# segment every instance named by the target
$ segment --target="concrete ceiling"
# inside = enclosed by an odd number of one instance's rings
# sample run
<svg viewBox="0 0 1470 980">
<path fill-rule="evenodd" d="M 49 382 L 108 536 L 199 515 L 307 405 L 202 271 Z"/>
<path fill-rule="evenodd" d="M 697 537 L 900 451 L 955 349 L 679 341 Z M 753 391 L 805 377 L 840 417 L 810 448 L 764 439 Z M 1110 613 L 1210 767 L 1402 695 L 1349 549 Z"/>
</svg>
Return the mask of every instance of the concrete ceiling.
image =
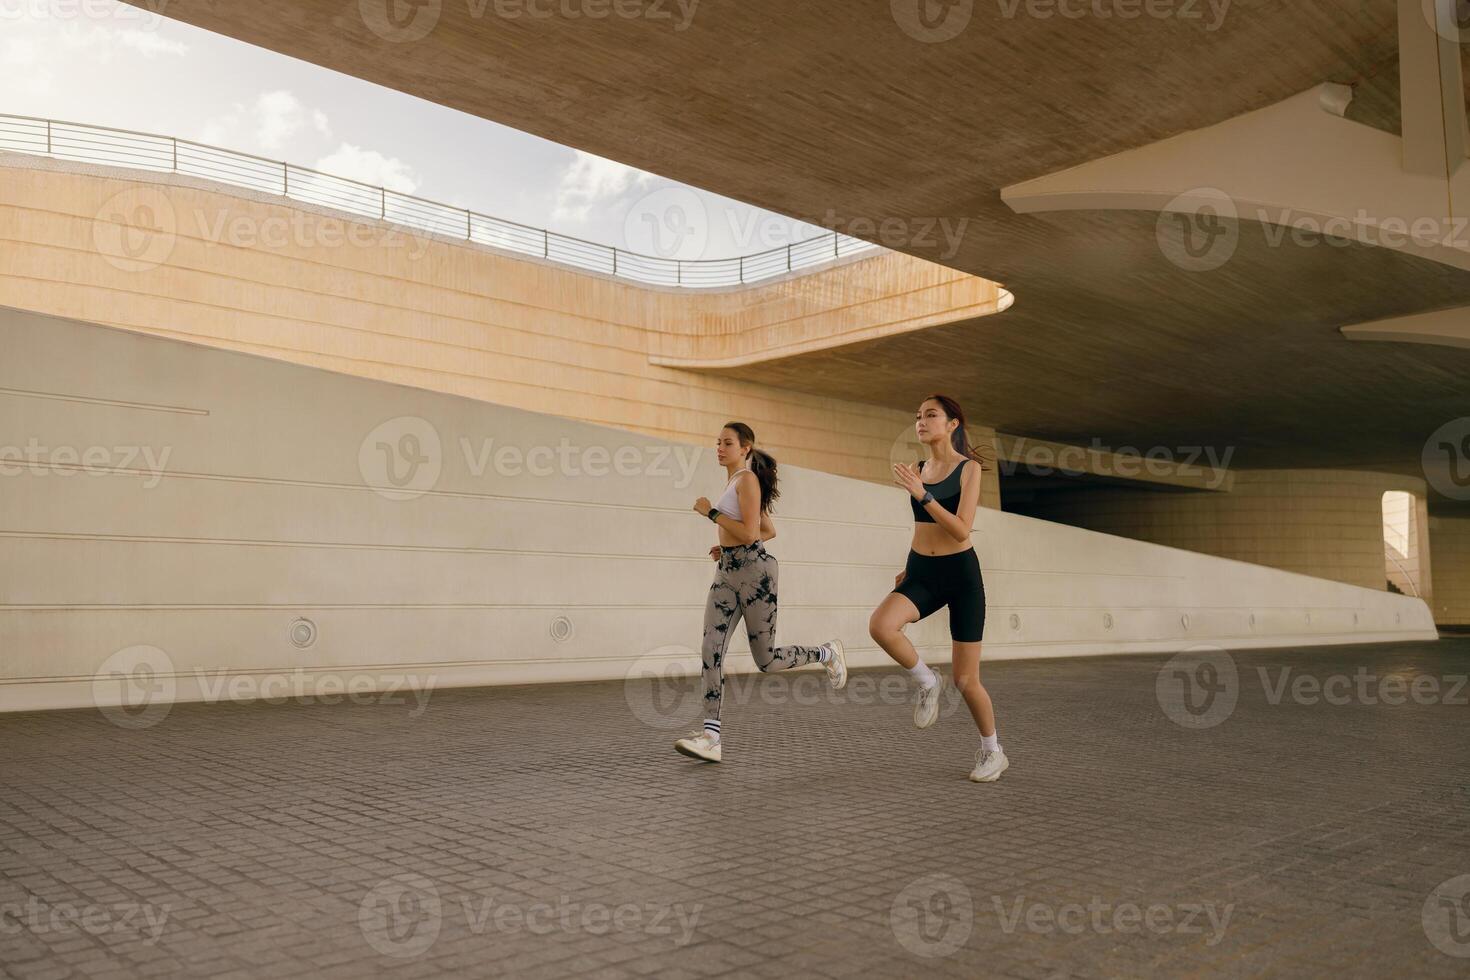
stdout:
<svg viewBox="0 0 1470 980">
<path fill-rule="evenodd" d="M 1172 265 L 1158 245 L 1155 213 L 1090 211 L 1018 216 L 1000 201 L 999 188 L 1261 108 L 1329 80 L 1357 86 L 1349 118 L 1393 132 L 1399 123 L 1395 0 L 1233 0 L 1218 25 L 1208 0 L 1177 0 L 1170 9 L 1198 11 L 1199 18 L 1029 17 L 1051 6 L 1031 0 L 976 0 L 969 26 L 951 41 L 921 44 L 899 28 L 888 0 L 702 0 L 685 30 L 675 0 L 659 3 L 672 18 L 498 17 L 496 0 L 426 0 L 438 21 L 423 39 L 390 44 L 368 27 L 361 12 L 380 0 L 169 0 L 163 14 L 776 211 L 851 231 L 846 221 L 972 219 L 952 257 L 917 242 L 877 241 L 1002 283 L 1016 295 L 1016 306 L 1000 316 L 742 369 L 749 377 L 907 409 L 931 389 L 953 392 L 974 416 L 1009 432 L 1087 444 L 1237 447 L 1235 466 L 1364 466 L 1414 474 L 1425 437 L 1446 420 L 1470 413 L 1470 350 L 1346 341 L 1337 326 L 1470 303 L 1470 273 L 1386 249 L 1284 242 L 1272 248 L 1259 225 L 1242 221 L 1239 247 L 1228 264 L 1205 273 Z M 539 0 L 543 9 L 581 9 L 588 0 Z"/>
</svg>

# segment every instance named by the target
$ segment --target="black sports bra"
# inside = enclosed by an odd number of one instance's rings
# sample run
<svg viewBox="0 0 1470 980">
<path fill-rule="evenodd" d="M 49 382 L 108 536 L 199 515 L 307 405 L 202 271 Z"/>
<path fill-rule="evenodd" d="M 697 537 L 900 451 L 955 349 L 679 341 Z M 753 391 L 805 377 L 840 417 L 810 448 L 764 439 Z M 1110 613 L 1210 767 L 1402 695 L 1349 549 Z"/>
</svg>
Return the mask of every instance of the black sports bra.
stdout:
<svg viewBox="0 0 1470 980">
<path fill-rule="evenodd" d="M 947 477 L 935 484 L 923 484 L 943 508 L 953 514 L 957 514 L 962 491 L 961 476 L 964 465 L 970 461 L 967 457 L 961 461 Z M 922 523 L 936 523 L 934 518 L 926 511 L 924 504 L 910 496 L 909 498 L 915 521 Z M 922 461 L 919 465 L 922 480 Z"/>
</svg>

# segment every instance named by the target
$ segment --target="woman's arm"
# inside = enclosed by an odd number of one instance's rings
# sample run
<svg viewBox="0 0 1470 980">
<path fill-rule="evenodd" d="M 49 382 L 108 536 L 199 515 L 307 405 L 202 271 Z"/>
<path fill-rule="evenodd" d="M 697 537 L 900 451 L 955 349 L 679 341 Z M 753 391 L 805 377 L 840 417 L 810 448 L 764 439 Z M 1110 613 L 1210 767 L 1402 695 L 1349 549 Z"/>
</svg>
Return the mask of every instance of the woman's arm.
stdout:
<svg viewBox="0 0 1470 980">
<path fill-rule="evenodd" d="M 967 542 L 973 529 L 974 516 L 978 505 L 981 478 L 979 474 L 980 468 L 978 464 L 974 466 L 966 466 L 961 475 L 962 486 L 958 514 L 951 514 L 935 499 L 924 505 L 925 512 L 931 516 L 936 524 L 957 541 Z M 904 464 L 894 464 L 895 482 L 907 489 L 915 500 L 921 500 L 927 490 L 917 470 Z"/>
<path fill-rule="evenodd" d="M 777 533 L 773 522 L 768 513 L 763 512 L 761 516 L 760 528 L 761 538 L 764 541 L 769 541 L 775 537 Z"/>
<path fill-rule="evenodd" d="M 744 544 L 751 544 L 760 539 L 763 516 L 760 511 L 760 492 L 758 480 L 752 472 L 738 476 L 737 492 L 742 514 L 757 515 L 740 521 L 727 514 L 720 513 L 715 522 Z M 701 496 L 695 501 L 693 509 L 705 517 L 712 506 L 708 498 Z"/>
<path fill-rule="evenodd" d="M 971 535 L 980 494 L 981 468 L 977 462 L 975 465 L 966 465 L 961 475 L 962 489 L 957 513 L 952 514 L 934 500 L 925 506 L 925 511 L 952 537 L 959 542 L 967 542 Z"/>
<path fill-rule="evenodd" d="M 760 495 L 759 482 L 753 473 L 741 473 L 737 486 L 737 494 L 742 515 L 746 515 L 741 522 L 721 513 L 718 523 L 729 531 L 745 544 L 751 544 L 760 539 L 761 524 Z"/>
</svg>

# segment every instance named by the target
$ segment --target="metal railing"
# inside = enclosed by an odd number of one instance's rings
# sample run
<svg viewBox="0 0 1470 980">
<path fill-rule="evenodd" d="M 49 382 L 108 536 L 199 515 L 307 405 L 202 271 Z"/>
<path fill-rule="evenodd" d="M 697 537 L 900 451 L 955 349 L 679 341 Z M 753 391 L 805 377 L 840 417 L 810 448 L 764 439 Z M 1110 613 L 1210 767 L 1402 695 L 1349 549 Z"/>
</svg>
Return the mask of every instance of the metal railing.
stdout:
<svg viewBox="0 0 1470 980">
<path fill-rule="evenodd" d="M 1416 598 L 1420 597 L 1418 592 L 1417 585 L 1405 566 L 1401 560 L 1394 554 L 1388 552 L 1387 556 L 1389 560 L 1393 562 L 1403 576 L 1405 581 L 1412 591 L 1412 596 Z"/>
<path fill-rule="evenodd" d="M 689 287 L 722 287 L 760 281 L 870 250 L 880 246 L 834 232 L 782 247 L 727 259 L 689 260 L 646 255 L 548 231 L 278 161 L 181 139 L 113 128 L 0 113 L 0 150 L 137 169 L 198 177 L 396 224 L 418 231 L 455 238 L 646 284 Z"/>
</svg>

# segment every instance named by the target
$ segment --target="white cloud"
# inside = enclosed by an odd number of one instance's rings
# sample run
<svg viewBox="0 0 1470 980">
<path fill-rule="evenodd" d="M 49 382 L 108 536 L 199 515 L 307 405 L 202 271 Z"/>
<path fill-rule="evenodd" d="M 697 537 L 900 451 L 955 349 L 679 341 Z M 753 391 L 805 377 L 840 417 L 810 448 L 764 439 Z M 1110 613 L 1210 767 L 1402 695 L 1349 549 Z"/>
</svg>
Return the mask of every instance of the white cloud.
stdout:
<svg viewBox="0 0 1470 980">
<path fill-rule="evenodd" d="M 599 211 L 631 190 L 644 187 L 655 179 L 654 175 L 577 149 L 574 159 L 561 176 L 556 192 L 556 200 L 552 216 L 554 220 L 586 222 L 595 209 Z"/>
<path fill-rule="evenodd" d="M 111 64 L 123 48 L 148 59 L 161 55 L 180 57 L 187 55 L 191 49 L 186 43 L 164 37 L 153 31 L 132 27 L 103 26 L 92 24 L 65 23 L 53 28 L 51 36 L 66 50 L 73 54 L 82 54 L 99 63 Z"/>
<path fill-rule="evenodd" d="M 174 56 L 184 56 L 189 52 L 189 46 L 183 42 L 167 39 L 152 31 L 131 28 L 116 31 L 113 35 L 113 40 L 124 47 L 130 48 L 147 58 L 162 54 Z"/>
<path fill-rule="evenodd" d="M 290 157 L 294 138 L 310 129 L 321 136 L 330 137 L 331 131 L 328 116 L 320 109 L 309 109 L 289 90 L 277 90 L 262 93 L 249 104 L 235 103 L 228 112 L 211 118 L 202 128 L 199 138 L 202 142 L 234 149 L 252 150 Z"/>
<path fill-rule="evenodd" d="M 254 107 L 254 115 L 256 123 L 256 139 L 263 148 L 274 150 L 281 149 L 293 135 L 305 126 L 305 110 L 299 100 L 289 91 L 279 90 L 260 94 Z"/>
<path fill-rule="evenodd" d="M 399 193 L 413 194 L 420 185 L 420 178 L 407 163 L 396 158 L 384 156 L 376 151 L 364 149 L 344 142 L 331 154 L 318 160 L 315 166 L 316 170 L 375 186 L 382 186 Z"/>
</svg>

